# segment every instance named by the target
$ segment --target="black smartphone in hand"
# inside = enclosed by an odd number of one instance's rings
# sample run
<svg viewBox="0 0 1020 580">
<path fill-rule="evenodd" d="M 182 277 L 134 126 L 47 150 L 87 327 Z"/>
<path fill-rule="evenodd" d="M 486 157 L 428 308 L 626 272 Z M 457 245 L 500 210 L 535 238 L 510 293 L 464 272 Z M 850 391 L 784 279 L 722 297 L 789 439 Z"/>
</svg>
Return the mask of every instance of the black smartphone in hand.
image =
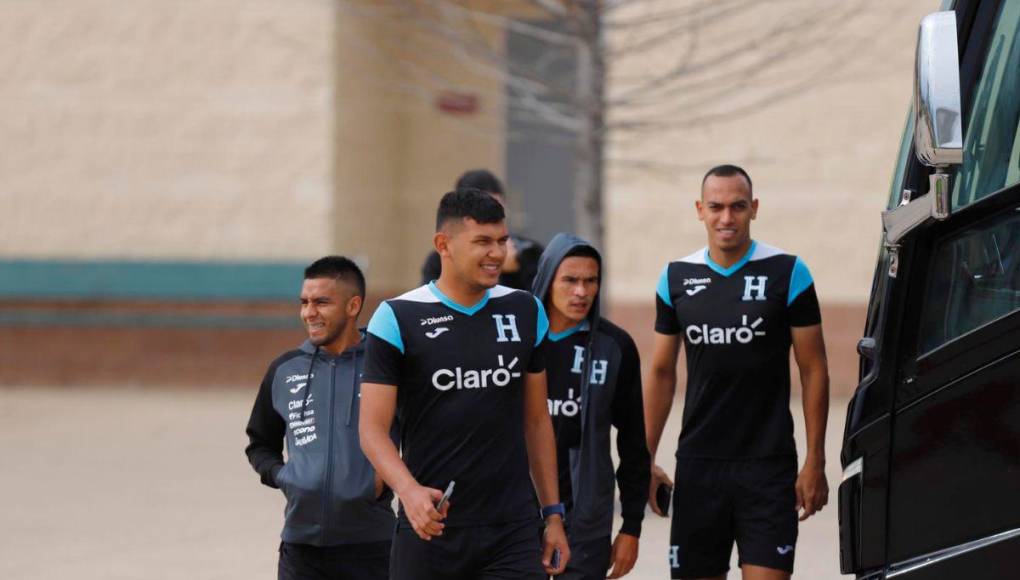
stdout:
<svg viewBox="0 0 1020 580">
<path fill-rule="evenodd" d="M 553 551 L 550 562 L 550 567 L 553 569 L 557 569 L 560 567 L 561 555 L 561 551 L 557 548 Z"/>
<path fill-rule="evenodd" d="M 668 516 L 672 493 L 672 487 L 665 483 L 662 483 L 657 487 L 655 500 L 658 507 L 661 512 L 663 517 L 667 517 Z"/>
</svg>

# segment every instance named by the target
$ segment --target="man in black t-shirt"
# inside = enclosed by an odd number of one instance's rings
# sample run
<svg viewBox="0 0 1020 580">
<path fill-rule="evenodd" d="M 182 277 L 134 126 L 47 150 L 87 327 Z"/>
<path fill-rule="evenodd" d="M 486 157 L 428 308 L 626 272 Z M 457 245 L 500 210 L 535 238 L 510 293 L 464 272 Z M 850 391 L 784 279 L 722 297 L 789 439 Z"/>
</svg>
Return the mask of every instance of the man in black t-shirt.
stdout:
<svg viewBox="0 0 1020 580">
<path fill-rule="evenodd" d="M 725 165 L 710 169 L 703 181 L 701 198 L 695 205 L 708 233 L 708 247 L 667 265 L 658 283 L 654 352 L 645 394 L 649 450 L 654 458 L 672 402 L 680 341 L 685 347 L 688 374 L 682 429 L 678 442 L 669 561 L 673 578 L 724 578 L 735 540 L 744 580 L 781 580 L 792 574 L 797 532 L 797 511 L 805 519 L 826 505 L 828 489 L 824 473 L 824 441 L 828 407 L 828 376 L 818 303 L 811 274 L 799 258 L 750 238 L 750 223 L 756 216 L 759 201 L 753 198 L 750 176 L 740 167 Z M 790 389 L 789 351 L 792 345 L 800 372 L 807 437 L 806 460 L 799 474 L 789 405 Z M 649 497 L 653 510 L 659 513 L 654 500 L 656 486 L 671 482 L 656 465 Z"/>
<path fill-rule="evenodd" d="M 518 235 L 511 235 L 507 244 L 507 257 L 503 265 L 499 280 L 500 285 L 522 290 L 530 290 L 537 271 L 538 260 L 543 251 L 542 245 L 535 240 Z M 499 179 L 487 169 L 468 170 L 458 178 L 454 189 L 476 188 L 489 194 L 505 208 L 505 190 Z M 437 252 L 431 251 L 422 266 L 422 284 L 426 285 L 440 277 L 441 267 L 441 259 Z"/>
<path fill-rule="evenodd" d="M 391 560 L 391 579 L 543 578 L 546 573 L 559 573 L 570 559 L 556 482 L 555 443 L 547 409 L 545 367 L 542 346 L 549 324 L 542 304 L 529 293 L 497 285 L 508 238 L 502 206 L 479 190 L 461 190 L 444 195 L 439 207 L 434 244 L 444 263 L 440 279 L 382 303 L 369 323 L 362 395 L 360 430 L 363 452 L 401 501 Z M 395 414 L 400 428 L 402 458 L 388 435 Z M 456 483 L 448 503 L 436 509 L 450 482 Z M 541 515 L 545 520 L 544 541 L 540 541 Z M 552 566 L 554 550 L 560 553 L 558 566 Z"/>
<path fill-rule="evenodd" d="M 646 495 L 650 477 L 650 457 L 646 446 L 638 349 L 628 333 L 600 315 L 601 256 L 593 246 L 573 235 L 559 234 L 553 238 L 540 261 L 533 292 L 544 300 L 550 319 L 546 357 L 549 392 L 549 408 L 556 437 L 560 496 L 567 509 L 567 530 L 572 552 L 571 562 L 560 578 L 567 580 L 598 580 L 619 578 L 627 574 L 636 562 Z M 619 486 L 623 524 L 612 543 L 614 484 Z M 611 428 L 616 426 L 619 467 L 615 471 L 611 454 Z"/>
</svg>

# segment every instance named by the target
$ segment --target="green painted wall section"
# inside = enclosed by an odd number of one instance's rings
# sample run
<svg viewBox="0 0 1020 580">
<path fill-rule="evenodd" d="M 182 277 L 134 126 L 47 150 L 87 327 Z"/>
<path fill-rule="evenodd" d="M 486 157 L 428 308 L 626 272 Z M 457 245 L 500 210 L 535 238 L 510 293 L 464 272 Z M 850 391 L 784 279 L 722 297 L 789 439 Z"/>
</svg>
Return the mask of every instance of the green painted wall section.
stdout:
<svg viewBox="0 0 1020 580">
<path fill-rule="evenodd" d="M 185 262 L 0 260 L 0 299 L 109 299 L 113 300 L 140 299 L 197 302 L 220 301 L 296 301 L 302 282 L 304 264 L 288 263 L 237 263 Z"/>
</svg>

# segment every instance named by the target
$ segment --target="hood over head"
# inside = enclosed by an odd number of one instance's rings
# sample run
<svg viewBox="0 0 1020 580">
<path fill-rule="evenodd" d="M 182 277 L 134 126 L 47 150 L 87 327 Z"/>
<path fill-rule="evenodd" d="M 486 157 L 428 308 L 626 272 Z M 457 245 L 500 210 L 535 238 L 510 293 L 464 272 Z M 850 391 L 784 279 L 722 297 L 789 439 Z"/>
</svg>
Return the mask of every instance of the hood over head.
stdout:
<svg viewBox="0 0 1020 580">
<path fill-rule="evenodd" d="M 549 291 L 555 276 L 556 271 L 561 263 L 570 253 L 579 248 L 587 248 L 593 252 L 599 264 L 599 271 L 600 287 L 587 317 L 593 331 L 600 315 L 601 288 L 605 278 L 601 255 L 599 251 L 591 244 L 585 240 L 572 234 L 558 233 L 550 242 L 541 256 L 532 288 L 533 293 L 546 305 Z"/>
</svg>

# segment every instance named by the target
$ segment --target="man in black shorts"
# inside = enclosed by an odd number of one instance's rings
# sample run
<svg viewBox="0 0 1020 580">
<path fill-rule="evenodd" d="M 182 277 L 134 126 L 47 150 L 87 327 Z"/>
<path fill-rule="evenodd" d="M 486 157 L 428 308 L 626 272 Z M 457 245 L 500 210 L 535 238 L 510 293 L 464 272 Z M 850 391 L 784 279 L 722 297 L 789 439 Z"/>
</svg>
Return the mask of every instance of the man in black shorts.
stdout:
<svg viewBox="0 0 1020 580">
<path fill-rule="evenodd" d="M 507 255 L 499 280 L 500 285 L 522 290 L 530 290 L 537 271 L 538 260 L 543 251 L 542 245 L 534 240 L 523 236 L 511 234 L 507 244 Z M 455 189 L 477 189 L 487 193 L 506 208 L 505 191 L 503 185 L 495 175 L 486 169 L 475 169 L 464 172 L 456 182 Z M 440 277 L 441 261 L 439 254 L 433 250 L 428 255 L 422 267 L 422 284 L 426 284 Z"/>
<path fill-rule="evenodd" d="M 365 297 L 365 279 L 357 264 L 341 256 L 326 256 L 307 266 L 300 295 L 302 319 L 309 337 L 299 348 L 281 355 L 269 366 L 258 392 L 246 430 L 250 442 L 245 454 L 265 485 L 283 490 L 287 503 L 279 553 L 278 576 L 279 580 L 386 580 L 388 572 L 392 532 L 395 520 L 391 505 L 393 497 L 361 451 L 357 429 L 360 375 L 364 362 L 364 338 L 356 323 Z M 283 441 L 287 441 L 288 461 L 283 462 Z"/>
<path fill-rule="evenodd" d="M 798 522 L 825 506 L 828 490 L 824 472 L 824 442 L 828 405 L 828 374 L 818 303 L 811 274 L 800 258 L 751 239 L 750 223 L 756 216 L 759 201 L 753 198 L 751 179 L 740 167 L 724 164 L 707 172 L 696 208 L 708 232 L 708 246 L 665 267 L 657 287 L 657 312 L 653 358 L 645 395 L 649 449 L 654 459 L 675 391 L 677 355 L 681 339 L 685 346 L 688 373 L 682 429 L 678 442 L 669 561 L 673 578 L 724 578 L 735 540 L 744 580 L 780 580 L 792 574 Z M 800 372 L 807 439 L 805 463 L 798 477 L 792 418 L 789 409 L 790 385 L 789 351 L 792 345 Z M 670 481 L 655 465 L 649 501 L 658 514 L 653 495 L 658 485 Z"/>
<path fill-rule="evenodd" d="M 544 578 L 547 573 L 559 573 L 570 559 L 557 487 L 555 445 L 548 411 L 543 344 L 549 323 L 542 304 L 529 293 L 497 285 L 508 239 L 502 205 L 479 190 L 461 190 L 444 195 L 439 206 L 434 244 L 443 261 L 440 279 L 382 303 L 369 323 L 360 428 L 363 451 L 400 499 L 401 506 L 391 557 L 391 579 L 447 579 Z M 395 414 L 401 429 L 402 456 L 388 435 Z M 456 483 L 448 503 L 436 509 L 450 483 Z M 555 550 L 559 555 L 558 565 L 553 565 Z"/>
<path fill-rule="evenodd" d="M 621 578 L 635 566 L 650 474 L 650 457 L 646 445 L 638 351 L 629 334 L 600 315 L 601 254 L 591 245 L 572 235 L 560 234 L 554 237 L 540 259 L 534 291 L 545 302 L 550 322 L 546 352 L 550 412 L 556 437 L 560 496 L 567 509 L 566 525 L 573 558 L 560 578 L 572 580 L 601 580 Z M 611 543 L 615 484 L 620 488 L 622 524 L 616 539 Z M 620 461 L 615 473 L 611 453 L 611 427 L 617 427 L 617 449 Z"/>
</svg>

